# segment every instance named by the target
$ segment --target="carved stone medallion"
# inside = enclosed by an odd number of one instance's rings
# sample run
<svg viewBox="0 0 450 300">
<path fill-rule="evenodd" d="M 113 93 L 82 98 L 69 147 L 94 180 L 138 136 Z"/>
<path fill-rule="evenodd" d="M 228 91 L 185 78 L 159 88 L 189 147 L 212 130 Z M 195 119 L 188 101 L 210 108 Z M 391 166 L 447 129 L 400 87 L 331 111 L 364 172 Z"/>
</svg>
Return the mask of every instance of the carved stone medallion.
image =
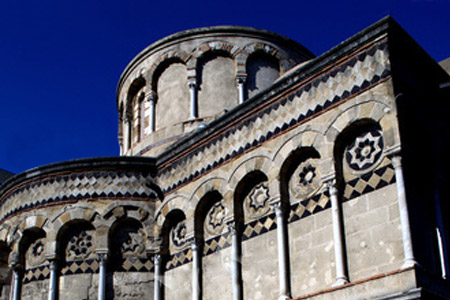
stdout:
<svg viewBox="0 0 450 300">
<path fill-rule="evenodd" d="M 115 236 L 115 251 L 120 251 L 121 257 L 132 257 L 136 256 L 144 251 L 145 247 L 145 239 L 146 241 L 144 230 L 135 226 L 128 226 L 125 223 L 118 231 Z"/>
<path fill-rule="evenodd" d="M 269 202 L 270 197 L 269 193 L 269 189 L 266 183 L 263 182 L 253 187 L 244 201 L 244 205 L 245 211 L 247 216 L 251 218 L 256 218 L 261 216 L 265 214 L 270 209 Z"/>
<path fill-rule="evenodd" d="M 321 186 L 319 170 L 318 166 L 319 164 L 319 159 L 314 158 L 310 158 L 300 163 L 294 172 L 289 182 L 289 186 L 291 201 L 296 199 L 298 200 L 302 200 L 314 194 Z"/>
<path fill-rule="evenodd" d="M 29 266 L 32 267 L 40 265 L 45 262 L 45 256 L 44 258 L 45 248 L 44 239 L 43 238 L 39 239 L 38 239 L 32 243 L 31 244 L 27 250 L 25 255 L 27 267 Z"/>
<path fill-rule="evenodd" d="M 345 154 L 345 160 L 349 168 L 355 171 L 364 171 L 370 168 L 379 162 L 384 148 L 384 143 L 381 130 L 374 129 L 368 132 L 366 132 L 356 137 L 352 143 L 346 147 Z"/>
<path fill-rule="evenodd" d="M 80 230 L 73 233 L 68 242 L 66 249 L 66 259 L 68 260 L 83 259 L 89 256 L 94 249 L 94 241 L 93 230 Z"/>
<path fill-rule="evenodd" d="M 178 223 L 172 228 L 170 236 L 171 236 L 172 245 L 177 249 L 179 249 L 183 248 L 186 244 L 186 226 L 185 221 L 182 221 Z"/>
<path fill-rule="evenodd" d="M 207 214 L 205 219 L 204 226 L 205 230 L 212 235 L 221 234 L 225 226 L 225 222 L 224 222 L 226 214 L 226 210 L 225 207 L 221 201 L 216 203 L 211 207 L 211 208 Z"/>
</svg>

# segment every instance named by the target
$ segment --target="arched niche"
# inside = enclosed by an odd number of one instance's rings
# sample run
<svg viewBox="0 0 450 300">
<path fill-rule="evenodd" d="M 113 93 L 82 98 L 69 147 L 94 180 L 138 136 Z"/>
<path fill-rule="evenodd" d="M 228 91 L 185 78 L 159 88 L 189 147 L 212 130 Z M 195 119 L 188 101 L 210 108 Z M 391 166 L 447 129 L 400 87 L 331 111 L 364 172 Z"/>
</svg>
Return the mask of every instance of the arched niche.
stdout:
<svg viewBox="0 0 450 300">
<path fill-rule="evenodd" d="M 198 204 L 196 208 L 194 224 L 195 237 L 201 241 L 204 241 L 214 236 L 219 235 L 225 231 L 225 219 L 227 214 L 226 207 L 222 202 L 223 198 L 221 194 L 217 191 L 213 190 L 205 194 L 201 199 Z"/>
<path fill-rule="evenodd" d="M 9 255 L 11 251 L 10 247 L 8 247 L 7 243 L 4 241 L 0 241 L 0 292 L 2 295 L 5 291 L 5 287 L 10 284 L 11 281 L 9 269 L 8 262 Z"/>
<path fill-rule="evenodd" d="M 191 276 L 192 269 L 191 265 L 183 265 L 175 268 L 179 261 L 180 257 L 184 257 L 189 249 L 189 245 L 187 239 L 186 217 L 183 211 L 175 209 L 168 213 L 163 224 L 161 232 L 162 243 L 161 250 L 163 265 L 163 269 L 160 271 L 164 273 L 164 298 L 166 299 L 185 298 L 190 298 L 192 289 L 189 281 L 185 279 Z"/>
<path fill-rule="evenodd" d="M 108 235 L 108 241 L 109 257 L 107 263 L 106 286 L 106 299 L 116 299 L 131 292 L 135 295 L 134 297 L 140 299 L 146 299 L 152 293 L 153 285 L 151 284 L 142 285 L 142 282 L 150 282 L 153 277 L 153 272 L 151 272 L 153 265 L 147 255 L 146 248 L 148 237 L 143 223 L 139 220 L 129 215 L 123 215 L 117 218 L 110 228 Z"/>
<path fill-rule="evenodd" d="M 234 194 L 234 211 L 235 221 L 241 226 L 255 219 L 259 218 L 268 212 L 270 208 L 269 205 L 269 197 L 268 178 L 264 173 L 258 170 L 254 170 L 245 175 L 236 187 Z"/>
<path fill-rule="evenodd" d="M 23 232 L 19 245 L 19 255 L 20 265 L 22 266 L 23 270 L 20 275 L 22 276 L 22 285 L 20 291 L 21 299 L 47 299 L 47 293 L 48 283 L 42 280 L 46 277 L 35 271 L 44 267 L 47 263 L 45 256 L 46 234 L 44 230 L 36 227 L 31 228 L 27 229 Z M 36 293 L 36 289 L 39 289 L 40 293 Z"/>
<path fill-rule="evenodd" d="M 248 95 L 248 97 L 251 97 L 257 93 L 269 87 L 279 77 L 280 73 L 280 67 L 278 59 L 262 51 L 258 51 L 252 54 L 251 54 L 247 61 L 246 67 L 247 77 L 246 83 Z"/>
<path fill-rule="evenodd" d="M 45 254 L 45 240 L 46 234 L 44 230 L 39 228 L 31 228 L 24 231 L 21 239 L 19 244 L 20 262 L 23 267 L 27 270 L 34 268 L 45 263 L 44 252 Z"/>
<path fill-rule="evenodd" d="M 384 146 L 383 132 L 379 124 L 371 119 L 361 119 L 353 123 L 344 129 L 337 137 L 333 151 L 338 189 L 342 195 L 345 191 L 345 182 L 357 176 L 361 175 L 370 171 L 382 162 Z"/>
<path fill-rule="evenodd" d="M 200 117 L 213 116 L 221 113 L 232 108 L 238 104 L 238 91 L 236 85 L 235 65 L 231 56 L 226 51 L 209 51 L 199 58 L 198 63 L 198 83 L 198 109 Z"/>
<path fill-rule="evenodd" d="M 63 273 L 70 264 L 77 261 L 85 261 L 88 259 L 95 259 L 96 257 L 95 253 L 96 239 L 95 229 L 90 222 L 83 220 L 73 220 L 63 226 L 58 233 L 57 240 L 57 250 L 60 268 L 61 268 Z"/>
<path fill-rule="evenodd" d="M 170 125 L 184 121 L 189 118 L 189 90 L 187 84 L 187 70 L 185 64 L 179 59 L 174 58 L 165 61 L 160 64 L 154 73 L 153 81 L 155 82 L 154 87 L 157 94 L 157 103 L 155 112 L 156 126 L 156 130 L 166 127 Z"/>
<path fill-rule="evenodd" d="M 118 116 L 119 121 L 118 124 L 118 135 L 119 145 L 121 149 L 121 154 L 123 150 L 123 148 L 122 150 L 123 144 L 123 134 L 124 111 L 123 104 L 121 101 L 119 108 Z"/>
<path fill-rule="evenodd" d="M 144 95 L 143 91 L 145 87 L 146 83 L 145 79 L 142 77 L 137 77 L 131 84 L 128 91 L 127 98 L 126 107 L 125 112 L 126 116 L 125 120 L 130 120 L 130 125 L 127 132 L 128 144 L 130 146 L 135 143 L 140 141 L 142 137 L 142 133 L 144 128 L 144 114 L 143 103 Z"/>
<path fill-rule="evenodd" d="M 146 241 L 147 237 L 141 222 L 135 219 L 127 217 L 122 217 L 115 222 L 111 227 L 108 240 L 111 258 L 110 271 L 130 271 L 128 266 L 132 264 L 126 264 L 127 259 L 146 258 L 145 249 Z"/>
<path fill-rule="evenodd" d="M 187 230 L 185 222 L 186 217 L 184 213 L 179 209 L 175 209 L 168 214 L 165 219 L 164 223 L 162 227 L 161 235 L 162 241 L 161 253 L 165 256 L 169 256 L 182 250 L 187 246 L 187 242 L 186 238 L 187 234 Z"/>
<path fill-rule="evenodd" d="M 284 162 L 280 170 L 280 187 L 281 199 L 284 205 L 288 206 L 292 203 L 303 200 L 313 195 L 319 189 L 321 184 L 319 170 L 319 163 L 320 155 L 313 147 L 301 147 L 291 152 Z"/>
<path fill-rule="evenodd" d="M 200 284 L 204 299 L 209 299 L 219 294 L 221 299 L 228 300 L 232 298 L 232 292 L 228 287 L 232 284 L 231 280 L 230 265 L 231 247 L 221 248 L 226 244 L 231 243 L 227 228 L 226 220 L 229 213 L 223 200 L 223 197 L 216 189 L 208 192 L 202 197 L 197 206 L 195 214 L 195 220 L 194 224 L 196 237 L 200 242 L 199 248 L 202 252 L 200 263 L 202 271 L 201 273 Z"/>
<path fill-rule="evenodd" d="M 234 217 L 238 243 L 235 245 L 239 254 L 237 268 L 239 273 L 242 278 L 242 288 L 241 292 L 243 298 L 251 298 L 251 294 L 254 293 L 254 287 L 258 285 L 260 278 L 255 277 L 252 271 L 255 264 L 262 264 L 266 266 L 265 262 L 265 258 L 261 256 L 262 251 L 258 253 L 254 253 L 253 243 L 256 240 L 250 241 L 246 241 L 249 237 L 245 234 L 246 226 L 253 221 L 257 221 L 270 212 L 270 200 L 268 182 L 268 178 L 261 170 L 253 170 L 245 175 L 237 185 L 234 194 Z M 261 240 L 259 237 L 255 239 Z"/>
<path fill-rule="evenodd" d="M 77 299 L 81 299 L 86 298 L 89 290 L 76 288 L 79 286 L 89 286 L 92 279 L 92 273 L 97 272 L 98 268 L 96 251 L 97 241 L 98 241 L 94 226 L 90 222 L 83 219 L 73 219 L 62 226 L 58 232 L 57 237 L 57 246 L 56 250 L 58 261 L 58 271 L 57 276 L 65 279 L 59 281 L 57 286 L 59 298 L 67 298 L 70 294 L 70 298 Z"/>
</svg>

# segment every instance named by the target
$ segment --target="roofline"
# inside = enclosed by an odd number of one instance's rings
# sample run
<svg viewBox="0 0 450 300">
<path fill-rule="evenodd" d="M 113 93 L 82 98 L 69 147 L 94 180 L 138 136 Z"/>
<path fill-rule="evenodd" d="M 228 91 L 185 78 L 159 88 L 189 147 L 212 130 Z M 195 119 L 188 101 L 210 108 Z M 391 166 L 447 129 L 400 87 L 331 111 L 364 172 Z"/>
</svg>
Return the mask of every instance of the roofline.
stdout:
<svg viewBox="0 0 450 300">
<path fill-rule="evenodd" d="M 139 157 L 118 156 L 114 157 L 108 157 L 88 158 L 78 159 L 61 162 L 53 163 L 33 168 L 8 178 L 3 184 L 0 184 L 0 197 L 9 189 L 27 180 L 31 180 L 43 176 L 61 172 L 74 171 L 78 170 L 83 172 L 84 170 L 94 172 L 103 169 L 129 169 L 134 171 L 139 170 L 145 171 L 152 174 L 156 174 L 156 162 L 155 158 L 149 157 Z"/>
<path fill-rule="evenodd" d="M 264 37 L 269 40 L 275 40 L 280 43 L 290 47 L 290 48 L 303 53 L 312 57 L 316 56 L 304 46 L 293 40 L 284 36 L 270 31 L 251 27 L 223 25 L 224 26 L 214 26 L 197 28 L 178 32 L 163 38 L 153 43 L 137 54 L 125 68 L 120 77 L 116 89 L 116 102 L 119 103 L 119 97 L 118 99 L 119 92 L 122 87 L 126 77 L 145 59 L 150 55 L 163 48 L 179 42 L 192 39 L 199 36 L 234 34 L 238 34 L 241 36 Z"/>
</svg>

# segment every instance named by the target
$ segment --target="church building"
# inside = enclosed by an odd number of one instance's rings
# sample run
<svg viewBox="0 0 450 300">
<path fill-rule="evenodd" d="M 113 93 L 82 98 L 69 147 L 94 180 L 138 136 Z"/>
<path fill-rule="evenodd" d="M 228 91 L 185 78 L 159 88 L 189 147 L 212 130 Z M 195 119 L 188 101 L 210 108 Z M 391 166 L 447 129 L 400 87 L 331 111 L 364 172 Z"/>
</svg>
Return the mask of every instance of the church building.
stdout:
<svg viewBox="0 0 450 300">
<path fill-rule="evenodd" d="M 140 299 L 243 300 L 375 300 L 450 299 L 450 77 L 446 70 L 429 56 L 391 17 L 386 17 L 317 57 L 297 42 L 272 32 L 247 27 L 227 26 L 206 27 L 175 33 L 152 44 L 139 53 L 122 72 L 117 88 L 120 156 L 73 160 L 38 167 L 16 175 L 0 170 L 0 300 Z"/>
</svg>

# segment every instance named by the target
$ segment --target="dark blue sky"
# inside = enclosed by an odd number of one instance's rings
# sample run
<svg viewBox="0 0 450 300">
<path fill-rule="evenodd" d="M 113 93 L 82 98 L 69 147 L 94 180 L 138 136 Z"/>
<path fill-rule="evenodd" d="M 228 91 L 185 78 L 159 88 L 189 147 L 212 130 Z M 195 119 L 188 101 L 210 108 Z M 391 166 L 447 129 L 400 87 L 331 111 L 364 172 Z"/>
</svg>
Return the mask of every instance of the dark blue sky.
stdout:
<svg viewBox="0 0 450 300">
<path fill-rule="evenodd" d="M 221 25 L 243 25 L 270 30 L 292 38 L 319 55 L 354 34 L 387 15 L 392 15 L 433 58 L 439 61 L 450 56 L 450 0 L 370 1 L 255 1 L 163 1 L 148 0 L 72 1 L 26 0 L 22 1 L 4 0 L 0 4 L 0 167 L 16 173 L 48 163 L 86 157 L 118 155 L 117 137 L 117 113 L 115 105 L 115 90 L 120 74 L 130 60 L 146 46 L 163 37 L 178 31 L 204 26 Z"/>
</svg>

